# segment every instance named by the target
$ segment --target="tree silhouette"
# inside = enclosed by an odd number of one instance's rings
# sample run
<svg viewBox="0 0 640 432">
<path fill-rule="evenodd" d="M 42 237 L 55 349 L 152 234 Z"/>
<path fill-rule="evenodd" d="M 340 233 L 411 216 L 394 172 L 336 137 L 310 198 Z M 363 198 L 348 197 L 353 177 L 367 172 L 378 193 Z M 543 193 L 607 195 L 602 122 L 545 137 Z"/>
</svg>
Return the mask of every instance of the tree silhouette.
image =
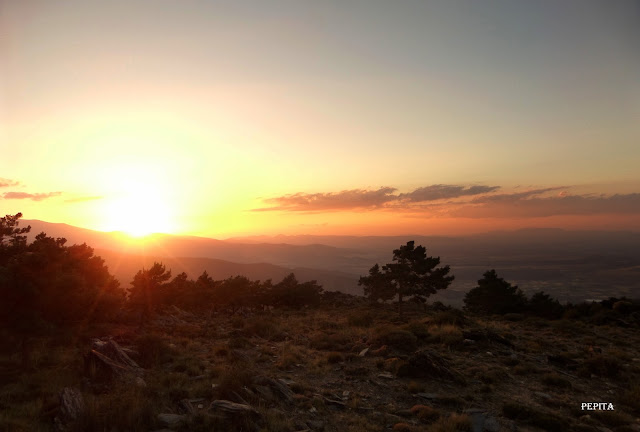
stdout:
<svg viewBox="0 0 640 432">
<path fill-rule="evenodd" d="M 525 309 L 527 301 L 523 293 L 517 286 L 513 286 L 502 278 L 499 278 L 495 270 L 491 270 L 484 273 L 483 278 L 478 281 L 478 286 L 469 291 L 464 297 L 465 309 L 471 312 L 490 314 L 502 314 L 516 312 L 520 312 Z"/>
<path fill-rule="evenodd" d="M 8 215 L 0 220 L 0 323 L 21 341 L 23 367 L 29 364 L 29 340 L 34 336 L 53 328 L 74 326 L 80 323 L 103 320 L 111 316 L 122 305 L 124 294 L 100 257 L 94 256 L 94 250 L 85 244 L 66 246 L 66 239 L 49 237 L 44 233 L 38 234 L 32 243 L 28 245 L 26 235 L 31 227 L 18 228 L 19 220 L 23 214 L 19 213 L 13 216 Z"/>
<path fill-rule="evenodd" d="M 381 272 L 379 264 L 375 264 L 369 271 L 369 275 L 360 277 L 358 284 L 363 287 L 364 295 L 373 302 L 377 302 L 379 300 L 385 301 L 393 299 L 396 295 L 396 291 L 393 285 L 389 283 L 387 275 Z"/>
<path fill-rule="evenodd" d="M 167 271 L 164 265 L 155 261 L 153 265 L 150 269 L 143 269 L 138 271 L 131 282 L 131 287 L 129 290 L 129 303 L 131 308 L 141 313 L 141 323 L 152 316 L 156 308 L 162 302 L 162 294 L 161 290 L 165 284 L 171 277 L 171 270 Z"/>
<path fill-rule="evenodd" d="M 414 241 L 410 241 L 406 244 L 393 251 L 393 262 L 383 266 L 381 272 L 378 263 L 369 270 L 369 276 L 361 277 L 358 283 L 363 286 L 365 295 L 373 300 L 388 300 L 398 295 L 399 311 L 402 312 L 402 303 L 405 297 L 409 296 L 418 301 L 424 303 L 428 297 L 439 290 L 446 289 L 454 279 L 454 276 L 449 276 L 450 266 L 437 267 L 440 263 L 440 257 L 426 256 L 426 248 L 422 246 L 415 247 Z"/>
</svg>

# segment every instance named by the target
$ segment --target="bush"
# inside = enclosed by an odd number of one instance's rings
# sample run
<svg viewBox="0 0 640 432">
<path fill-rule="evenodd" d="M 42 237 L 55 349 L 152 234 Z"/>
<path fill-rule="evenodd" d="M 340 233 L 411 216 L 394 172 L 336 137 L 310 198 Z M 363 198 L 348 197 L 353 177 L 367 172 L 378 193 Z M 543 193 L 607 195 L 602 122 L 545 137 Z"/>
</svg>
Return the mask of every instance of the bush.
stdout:
<svg viewBox="0 0 640 432">
<path fill-rule="evenodd" d="M 550 319 L 560 319 L 564 313 L 564 308 L 557 300 L 552 298 L 547 294 L 541 291 L 534 294 L 529 301 L 527 307 L 528 312 L 535 316 Z"/>
<path fill-rule="evenodd" d="M 348 322 L 350 326 L 365 327 L 370 327 L 374 320 L 374 316 L 369 312 L 361 311 L 350 314 L 348 318 Z"/>
<path fill-rule="evenodd" d="M 418 339 L 423 340 L 429 338 L 430 334 L 427 325 L 419 322 L 413 321 L 406 325 L 403 329 L 410 332 L 418 338 Z"/>
<path fill-rule="evenodd" d="M 508 418 L 515 420 L 520 420 L 526 423 L 550 432 L 562 432 L 568 430 L 569 425 L 567 420 L 560 417 L 552 413 L 538 410 L 534 408 L 514 402 L 507 402 L 503 407 L 503 414 Z"/>
<path fill-rule="evenodd" d="M 415 415 L 421 420 L 427 422 L 432 422 L 438 419 L 441 415 L 440 411 L 432 407 L 424 405 L 416 405 L 411 408 L 411 412 Z"/>
<path fill-rule="evenodd" d="M 579 370 L 580 375 L 589 377 L 592 374 L 603 377 L 614 378 L 618 376 L 622 366 L 616 358 L 600 355 L 596 355 L 596 356 L 586 359 L 584 363 Z"/>
<path fill-rule="evenodd" d="M 522 312 L 526 306 L 526 298 L 522 292 L 517 286 L 513 286 L 503 279 L 498 277 L 494 269 L 485 273 L 482 279 L 478 280 L 478 286 L 467 293 L 464 299 L 465 309 L 471 312 L 486 314 L 501 314 Z"/>
<path fill-rule="evenodd" d="M 555 373 L 547 373 L 541 377 L 541 382 L 546 385 L 552 387 L 556 387 L 566 389 L 572 389 L 572 383 L 566 379 Z"/>
<path fill-rule="evenodd" d="M 138 352 L 137 360 L 141 367 L 148 368 L 167 362 L 172 358 L 175 352 L 162 337 L 154 334 L 146 334 L 139 337 L 135 342 Z"/>
<path fill-rule="evenodd" d="M 450 309 L 438 312 L 432 316 L 429 320 L 430 324 L 440 325 L 449 324 L 461 327 L 467 324 L 468 320 L 463 311 L 456 309 Z"/>
<path fill-rule="evenodd" d="M 384 327 L 379 329 L 375 338 L 376 342 L 382 345 L 388 345 L 388 346 L 399 350 L 408 351 L 412 351 L 416 348 L 417 340 L 416 336 L 411 332 L 393 327 Z"/>
</svg>

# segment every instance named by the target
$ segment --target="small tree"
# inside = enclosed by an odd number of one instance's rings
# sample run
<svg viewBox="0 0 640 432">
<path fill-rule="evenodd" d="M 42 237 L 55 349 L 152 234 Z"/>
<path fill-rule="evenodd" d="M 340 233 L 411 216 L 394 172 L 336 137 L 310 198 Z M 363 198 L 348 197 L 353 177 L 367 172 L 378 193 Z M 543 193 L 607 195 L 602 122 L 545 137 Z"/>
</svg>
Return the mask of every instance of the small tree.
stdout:
<svg viewBox="0 0 640 432">
<path fill-rule="evenodd" d="M 499 278 L 495 270 L 491 270 L 484 273 L 483 278 L 478 281 L 478 286 L 469 291 L 464 297 L 465 309 L 471 312 L 489 314 L 503 314 L 517 312 L 521 312 L 525 309 L 527 301 L 525 295 L 517 286 L 513 286 L 502 278 Z"/>
<path fill-rule="evenodd" d="M 440 257 L 433 257 L 427 256 L 425 247 L 421 246 L 415 247 L 413 240 L 393 251 L 393 262 L 383 266 L 381 272 L 377 263 L 369 270 L 369 276 L 361 277 L 358 284 L 364 286 L 364 295 L 375 301 L 379 299 L 385 301 L 398 295 L 399 309 L 401 313 L 403 299 L 409 296 L 418 301 L 424 303 L 428 297 L 439 290 L 446 289 L 454 279 L 454 276 L 449 276 L 450 266 L 437 267 L 440 263 Z"/>
<path fill-rule="evenodd" d="M 161 290 L 169 279 L 171 279 L 171 270 L 167 271 L 165 266 L 160 263 L 154 262 L 154 265 L 149 269 L 143 269 L 138 271 L 131 283 L 131 287 L 129 290 L 129 304 L 135 310 L 141 312 L 141 322 L 150 317 L 153 313 L 157 305 L 162 298 Z"/>
<path fill-rule="evenodd" d="M 553 299 L 550 295 L 546 294 L 542 291 L 533 294 L 527 305 L 527 309 L 532 315 L 550 319 L 556 319 L 561 317 L 564 312 L 564 308 L 557 299 Z"/>
</svg>

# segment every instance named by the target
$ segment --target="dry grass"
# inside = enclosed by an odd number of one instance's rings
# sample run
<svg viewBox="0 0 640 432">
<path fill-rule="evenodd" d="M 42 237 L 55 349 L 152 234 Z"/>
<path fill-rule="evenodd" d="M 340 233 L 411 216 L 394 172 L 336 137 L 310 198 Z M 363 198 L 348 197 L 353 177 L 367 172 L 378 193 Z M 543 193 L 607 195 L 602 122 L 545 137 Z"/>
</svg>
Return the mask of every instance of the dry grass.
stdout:
<svg viewBox="0 0 640 432">
<path fill-rule="evenodd" d="M 454 413 L 447 417 L 443 417 L 438 420 L 427 429 L 428 432 L 448 432 L 471 431 L 471 421 L 468 415 L 464 414 Z"/>
</svg>

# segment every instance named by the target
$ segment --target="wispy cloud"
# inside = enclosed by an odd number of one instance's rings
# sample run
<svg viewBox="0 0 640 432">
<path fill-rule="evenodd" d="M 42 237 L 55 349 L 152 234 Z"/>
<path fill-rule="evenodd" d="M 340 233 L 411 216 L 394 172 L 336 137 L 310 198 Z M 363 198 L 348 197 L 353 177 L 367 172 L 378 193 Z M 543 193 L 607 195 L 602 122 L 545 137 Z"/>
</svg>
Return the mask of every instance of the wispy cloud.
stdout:
<svg viewBox="0 0 640 432">
<path fill-rule="evenodd" d="M 35 201 L 41 201 L 53 197 L 59 196 L 63 193 L 59 192 L 39 193 L 34 194 L 23 192 L 7 192 L 2 195 L 4 199 L 29 199 Z"/>
<path fill-rule="evenodd" d="M 408 193 L 396 193 L 397 189 L 392 187 L 382 187 L 375 190 L 359 189 L 345 190 L 338 192 L 308 194 L 301 192 L 262 200 L 270 206 L 252 210 L 256 211 L 308 211 L 312 212 L 323 211 L 356 210 L 371 210 L 392 208 L 396 209 L 401 208 L 405 209 L 413 208 L 414 204 L 430 202 L 484 194 L 492 192 L 500 188 L 499 186 L 471 186 L 436 184 L 418 188 Z"/>
<path fill-rule="evenodd" d="M 457 185 L 437 184 L 419 188 L 411 192 L 398 195 L 398 199 L 407 200 L 411 202 L 419 202 L 434 201 L 442 199 L 451 199 L 466 196 L 470 196 L 484 194 L 500 189 L 500 186 L 472 186 L 468 187 Z"/>
<path fill-rule="evenodd" d="M 19 182 L 14 180 L 3 178 L 0 177 L 0 187 L 12 187 L 17 186 L 21 183 Z"/>
<path fill-rule="evenodd" d="M 397 200 L 398 196 L 393 194 L 397 189 L 389 187 L 382 187 L 376 190 L 366 190 L 360 189 L 346 190 L 334 193 L 317 193 L 313 194 L 299 193 L 266 199 L 263 201 L 271 207 L 253 209 L 253 211 L 272 211 L 276 210 L 285 211 L 331 211 L 355 209 L 374 209 L 379 208 L 386 203 Z"/>
<path fill-rule="evenodd" d="M 640 194 L 635 192 L 630 194 L 617 194 L 608 196 L 600 195 L 596 196 L 588 195 L 567 195 L 563 194 L 550 197 L 523 197 L 518 194 L 505 195 L 496 200 L 491 197 L 480 199 L 454 209 L 450 212 L 451 216 L 474 218 L 502 218 L 517 217 L 521 218 L 536 217 L 544 217 L 560 215 L 585 215 L 608 214 L 640 214 Z"/>
<path fill-rule="evenodd" d="M 591 194 L 573 195 L 568 192 L 569 187 L 563 186 L 530 189 L 525 191 L 494 193 L 502 188 L 498 186 L 469 186 L 437 184 L 418 188 L 408 193 L 396 193 L 397 189 L 392 187 L 383 187 L 375 190 L 357 189 L 336 192 L 308 194 L 302 192 L 263 200 L 267 206 L 252 211 L 321 212 L 346 211 L 392 211 L 420 217 L 506 218 L 525 218 L 567 215 L 628 214 L 640 214 L 640 193 L 605 195 L 595 195 Z"/>
</svg>

